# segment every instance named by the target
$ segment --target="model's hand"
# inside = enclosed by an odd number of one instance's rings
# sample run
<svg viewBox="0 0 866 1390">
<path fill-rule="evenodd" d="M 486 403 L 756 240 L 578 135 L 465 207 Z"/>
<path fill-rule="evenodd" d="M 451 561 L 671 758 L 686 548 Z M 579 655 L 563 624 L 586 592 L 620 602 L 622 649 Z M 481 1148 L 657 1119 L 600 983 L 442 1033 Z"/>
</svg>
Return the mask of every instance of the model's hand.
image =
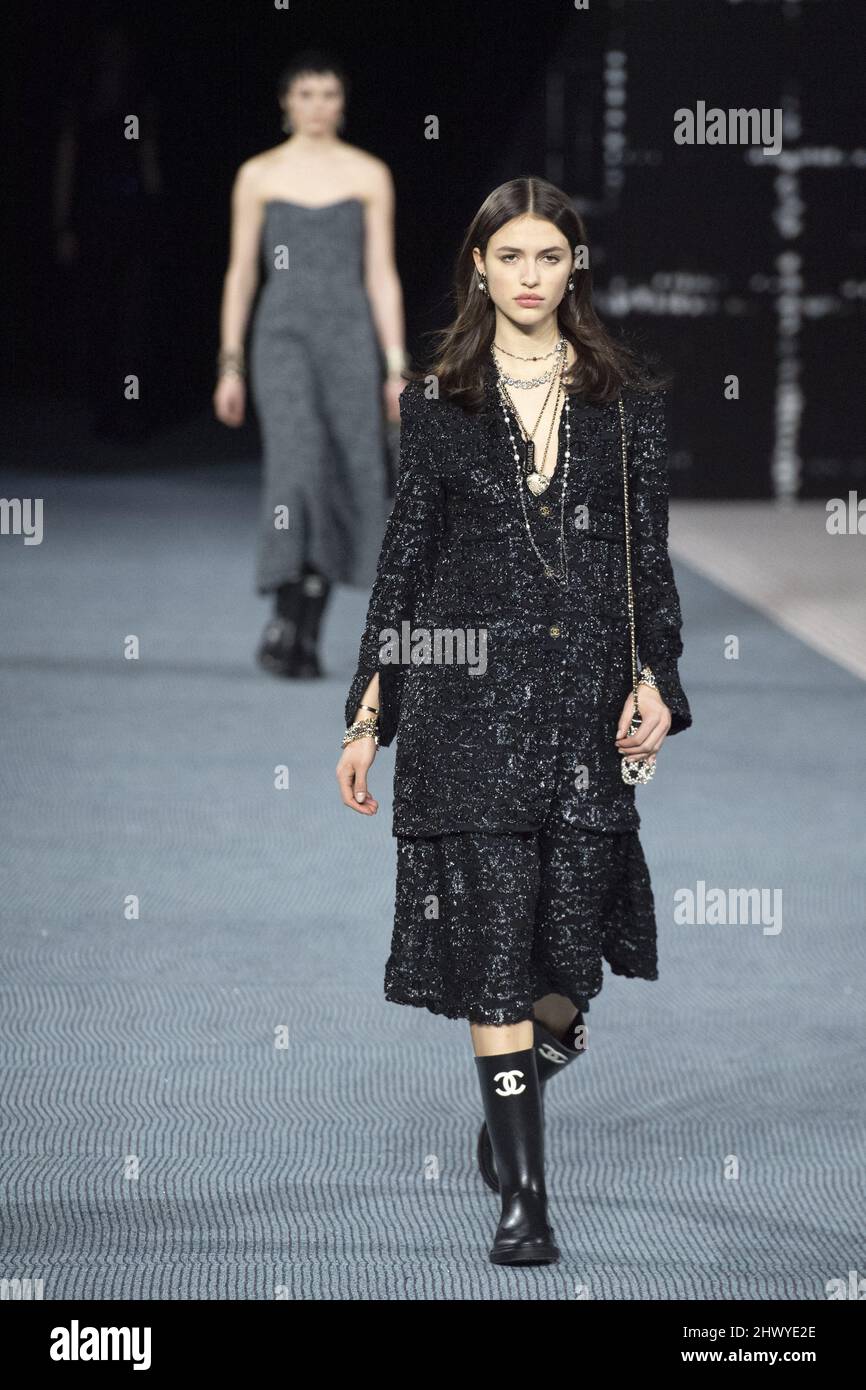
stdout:
<svg viewBox="0 0 866 1390">
<path fill-rule="evenodd" d="M 636 733 L 630 737 L 626 737 L 634 709 L 634 700 L 631 693 L 625 701 L 617 729 L 616 744 L 618 751 L 630 761 L 639 758 L 646 758 L 652 763 L 666 736 L 671 724 L 671 713 L 656 689 L 639 684 L 637 694 L 641 722 Z"/>
<path fill-rule="evenodd" d="M 401 378 L 388 377 L 385 381 L 383 389 L 384 400 L 387 420 L 391 423 L 400 423 L 400 417 L 399 398 L 407 383 Z"/>
<path fill-rule="evenodd" d="M 351 742 L 344 748 L 336 769 L 336 775 L 339 785 L 342 802 L 353 809 L 365 815 L 374 815 L 378 809 L 378 803 L 367 790 L 367 773 L 375 757 L 377 750 L 373 737 L 362 737 Z"/>
<path fill-rule="evenodd" d="M 219 377 L 213 396 L 214 411 L 218 420 L 231 427 L 238 427 L 244 422 L 246 389 L 243 379 L 233 374 L 226 374 Z"/>
</svg>

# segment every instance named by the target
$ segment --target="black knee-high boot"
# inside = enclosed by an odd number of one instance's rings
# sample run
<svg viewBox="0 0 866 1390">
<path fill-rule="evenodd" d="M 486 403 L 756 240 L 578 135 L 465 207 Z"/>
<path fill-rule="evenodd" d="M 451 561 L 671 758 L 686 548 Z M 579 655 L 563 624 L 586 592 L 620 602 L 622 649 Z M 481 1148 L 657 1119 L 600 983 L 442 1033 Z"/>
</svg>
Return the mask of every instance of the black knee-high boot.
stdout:
<svg viewBox="0 0 866 1390">
<path fill-rule="evenodd" d="M 322 619 L 332 590 L 332 582 L 311 566 L 306 566 L 295 648 L 295 675 L 300 678 L 320 678 L 323 674 L 317 650 Z"/>
<path fill-rule="evenodd" d="M 544 1087 L 549 1079 L 567 1066 L 586 1050 L 585 1046 L 575 1049 L 568 1046 L 535 1019 L 533 1025 L 537 1072 L 543 1099 Z M 499 1182 L 487 1122 L 483 1121 L 479 1132 L 476 1151 L 479 1169 L 484 1182 L 495 1192 L 499 1192 Z M 571 1026 L 583 1026 L 583 1015 L 579 1012 Z"/>
<path fill-rule="evenodd" d="M 290 677 L 294 675 L 297 658 L 297 640 L 298 626 L 303 600 L 303 578 L 294 581 L 290 581 L 279 586 L 274 595 L 274 611 L 265 628 L 257 654 L 257 660 L 263 668 L 277 675 Z"/>
<path fill-rule="evenodd" d="M 547 1198 L 544 1174 L 544 1133 L 541 1088 L 538 1078 L 535 1049 L 531 1048 L 511 1053 L 475 1057 L 485 1114 L 500 1183 L 501 1215 L 489 1254 L 490 1261 L 497 1264 L 552 1263 L 560 1257 L 547 1216 Z"/>
</svg>

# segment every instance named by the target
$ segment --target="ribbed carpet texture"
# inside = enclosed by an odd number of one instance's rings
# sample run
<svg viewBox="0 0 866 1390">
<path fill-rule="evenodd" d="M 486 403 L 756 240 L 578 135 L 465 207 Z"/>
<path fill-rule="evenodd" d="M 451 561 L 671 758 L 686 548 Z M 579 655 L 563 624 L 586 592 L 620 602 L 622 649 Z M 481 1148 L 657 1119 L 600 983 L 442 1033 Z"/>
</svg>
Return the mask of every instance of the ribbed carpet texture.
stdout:
<svg viewBox="0 0 866 1390">
<path fill-rule="evenodd" d="M 370 778 L 381 811 L 368 820 L 341 805 L 334 774 L 367 593 L 339 586 L 326 616 L 323 682 L 293 684 L 259 672 L 252 657 L 269 608 L 253 591 L 257 491 L 251 470 L 228 466 L 169 476 L 18 476 L 5 494 L 44 498 L 43 543 L 2 536 L 2 649 L 2 1242 L 0 1278 L 42 1279 L 45 1299 L 564 1300 L 826 1299 L 829 1281 L 866 1272 L 862 1222 L 864 1161 L 862 781 L 862 682 L 683 566 L 676 566 L 685 617 L 683 672 L 695 727 L 665 744 L 654 783 L 637 792 L 660 929 L 660 980 L 635 982 L 610 975 L 591 1006 L 589 1053 L 546 1089 L 549 1208 L 563 1258 L 551 1267 L 495 1268 L 487 1259 L 499 1206 L 476 1172 L 473 1150 L 481 1113 L 468 1024 L 384 1001 L 381 987 L 393 912 L 395 847 L 389 831 L 394 748 L 380 750 Z M 763 906 L 729 924 L 677 921 L 677 892 L 764 889 Z M 730 634 L 739 637 L 739 659 L 723 656 Z"/>
</svg>

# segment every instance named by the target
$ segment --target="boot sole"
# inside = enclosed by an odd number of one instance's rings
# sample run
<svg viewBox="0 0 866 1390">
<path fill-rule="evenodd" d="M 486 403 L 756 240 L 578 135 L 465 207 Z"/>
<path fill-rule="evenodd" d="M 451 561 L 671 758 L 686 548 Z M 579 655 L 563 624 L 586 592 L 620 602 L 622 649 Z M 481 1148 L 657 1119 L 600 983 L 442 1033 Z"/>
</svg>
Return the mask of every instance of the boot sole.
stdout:
<svg viewBox="0 0 866 1390">
<path fill-rule="evenodd" d="M 557 1262 L 561 1256 L 557 1247 L 553 1245 L 528 1247 L 516 1247 L 512 1250 L 501 1252 L 491 1251 L 489 1255 L 490 1262 L 501 1265 L 518 1264 L 545 1264 Z"/>
</svg>

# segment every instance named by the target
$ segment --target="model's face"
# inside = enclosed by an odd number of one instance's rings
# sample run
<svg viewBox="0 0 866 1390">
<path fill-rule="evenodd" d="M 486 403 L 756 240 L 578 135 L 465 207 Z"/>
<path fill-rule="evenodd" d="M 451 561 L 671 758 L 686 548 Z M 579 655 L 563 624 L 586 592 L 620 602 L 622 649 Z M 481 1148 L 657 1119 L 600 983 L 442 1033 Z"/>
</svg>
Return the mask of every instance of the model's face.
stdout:
<svg viewBox="0 0 866 1390">
<path fill-rule="evenodd" d="M 293 133 L 322 135 L 336 132 L 343 111 L 344 99 L 342 84 L 334 74 L 310 74 L 296 76 L 281 103 L 291 120 Z"/>
<path fill-rule="evenodd" d="M 486 275 L 490 298 L 497 308 L 517 322 L 529 325 L 553 313 L 565 294 L 568 279 L 574 264 L 574 256 L 564 235 L 551 223 L 530 213 L 509 220 L 490 239 L 483 259 L 477 246 L 473 252 L 476 268 Z"/>
</svg>

